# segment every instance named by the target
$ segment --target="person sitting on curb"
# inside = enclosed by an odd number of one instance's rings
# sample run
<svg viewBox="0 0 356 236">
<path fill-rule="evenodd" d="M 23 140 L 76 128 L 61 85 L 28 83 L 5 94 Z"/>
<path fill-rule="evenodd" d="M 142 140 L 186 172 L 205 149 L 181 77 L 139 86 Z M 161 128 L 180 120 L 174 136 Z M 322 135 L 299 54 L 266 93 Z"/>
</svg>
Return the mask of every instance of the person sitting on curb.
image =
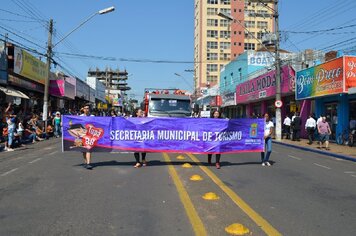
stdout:
<svg viewBox="0 0 356 236">
<path fill-rule="evenodd" d="M 318 123 L 317 127 L 318 129 L 320 139 L 319 142 L 319 147 L 317 148 L 321 149 L 322 147 L 322 145 L 325 141 L 325 146 L 326 150 L 330 150 L 329 147 L 329 137 L 331 134 L 330 126 L 329 126 L 328 122 L 326 122 L 326 116 L 322 117 L 322 121 Z"/>
</svg>

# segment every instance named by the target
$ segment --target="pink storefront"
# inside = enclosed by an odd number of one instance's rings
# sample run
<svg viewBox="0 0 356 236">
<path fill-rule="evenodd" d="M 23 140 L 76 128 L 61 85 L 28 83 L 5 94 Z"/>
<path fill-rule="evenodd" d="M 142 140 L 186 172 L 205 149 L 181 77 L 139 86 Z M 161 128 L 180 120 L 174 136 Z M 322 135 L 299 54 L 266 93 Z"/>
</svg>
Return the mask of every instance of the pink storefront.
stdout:
<svg viewBox="0 0 356 236">
<path fill-rule="evenodd" d="M 237 85 L 236 90 L 236 104 L 241 104 L 245 105 L 246 117 L 261 116 L 267 112 L 273 117 L 275 114 L 275 110 L 276 82 L 276 74 L 274 70 L 264 74 L 253 79 Z M 294 96 L 295 86 L 295 72 L 291 66 L 286 65 L 281 68 L 281 95 L 283 103 L 282 110 L 282 117 L 297 110 Z"/>
</svg>

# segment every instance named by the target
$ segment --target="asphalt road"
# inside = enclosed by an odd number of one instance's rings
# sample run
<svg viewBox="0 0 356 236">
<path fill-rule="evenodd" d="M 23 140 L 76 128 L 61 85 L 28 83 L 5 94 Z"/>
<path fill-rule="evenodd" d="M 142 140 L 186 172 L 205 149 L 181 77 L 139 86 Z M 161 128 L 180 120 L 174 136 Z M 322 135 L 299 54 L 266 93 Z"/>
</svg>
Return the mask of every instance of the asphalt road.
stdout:
<svg viewBox="0 0 356 236">
<path fill-rule="evenodd" d="M 262 167 L 259 162 L 259 154 L 249 153 L 230 155 L 222 155 L 222 167 L 219 171 L 213 166 L 206 165 L 206 155 L 182 155 L 183 160 L 177 158 L 179 154 L 148 153 L 149 166 L 137 169 L 133 168 L 134 162 L 133 153 L 93 153 L 93 170 L 83 169 L 81 154 L 74 152 L 61 153 L 59 138 L 33 144 L 14 152 L 0 152 L 0 235 L 205 235 L 227 235 L 225 227 L 235 223 L 241 224 L 244 229 L 249 229 L 249 235 L 354 235 L 356 231 L 356 163 L 274 144 L 271 159 L 273 167 Z M 212 192 L 220 198 L 216 200 L 206 200 L 202 198 L 207 192 Z M 190 181 L 192 175 L 202 176 L 202 181 Z M 190 163 L 192 168 L 184 168 L 183 163 Z"/>
</svg>

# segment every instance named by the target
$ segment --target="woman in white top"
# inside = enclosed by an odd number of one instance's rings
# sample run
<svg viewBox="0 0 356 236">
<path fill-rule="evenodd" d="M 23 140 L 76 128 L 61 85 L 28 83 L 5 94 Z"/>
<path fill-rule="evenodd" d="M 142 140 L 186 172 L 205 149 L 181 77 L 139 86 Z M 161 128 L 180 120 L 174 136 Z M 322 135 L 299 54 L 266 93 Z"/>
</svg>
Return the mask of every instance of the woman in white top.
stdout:
<svg viewBox="0 0 356 236">
<path fill-rule="evenodd" d="M 269 162 L 269 158 L 272 151 L 272 140 L 273 128 L 274 126 L 272 121 L 270 121 L 269 116 L 267 113 L 264 115 L 265 121 L 264 133 L 265 147 L 265 152 L 261 152 L 261 158 L 262 166 L 271 166 L 271 164 Z"/>
</svg>

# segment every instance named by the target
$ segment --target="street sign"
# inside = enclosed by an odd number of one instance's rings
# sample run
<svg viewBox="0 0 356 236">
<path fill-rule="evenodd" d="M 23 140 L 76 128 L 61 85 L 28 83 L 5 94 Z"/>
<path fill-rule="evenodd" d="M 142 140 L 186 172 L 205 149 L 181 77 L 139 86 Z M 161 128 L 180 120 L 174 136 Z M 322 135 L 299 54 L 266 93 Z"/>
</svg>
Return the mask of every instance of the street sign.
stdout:
<svg viewBox="0 0 356 236">
<path fill-rule="evenodd" d="M 275 100 L 275 107 L 277 108 L 281 108 L 283 106 L 283 102 L 281 100 L 277 100 L 276 102 Z"/>
</svg>

